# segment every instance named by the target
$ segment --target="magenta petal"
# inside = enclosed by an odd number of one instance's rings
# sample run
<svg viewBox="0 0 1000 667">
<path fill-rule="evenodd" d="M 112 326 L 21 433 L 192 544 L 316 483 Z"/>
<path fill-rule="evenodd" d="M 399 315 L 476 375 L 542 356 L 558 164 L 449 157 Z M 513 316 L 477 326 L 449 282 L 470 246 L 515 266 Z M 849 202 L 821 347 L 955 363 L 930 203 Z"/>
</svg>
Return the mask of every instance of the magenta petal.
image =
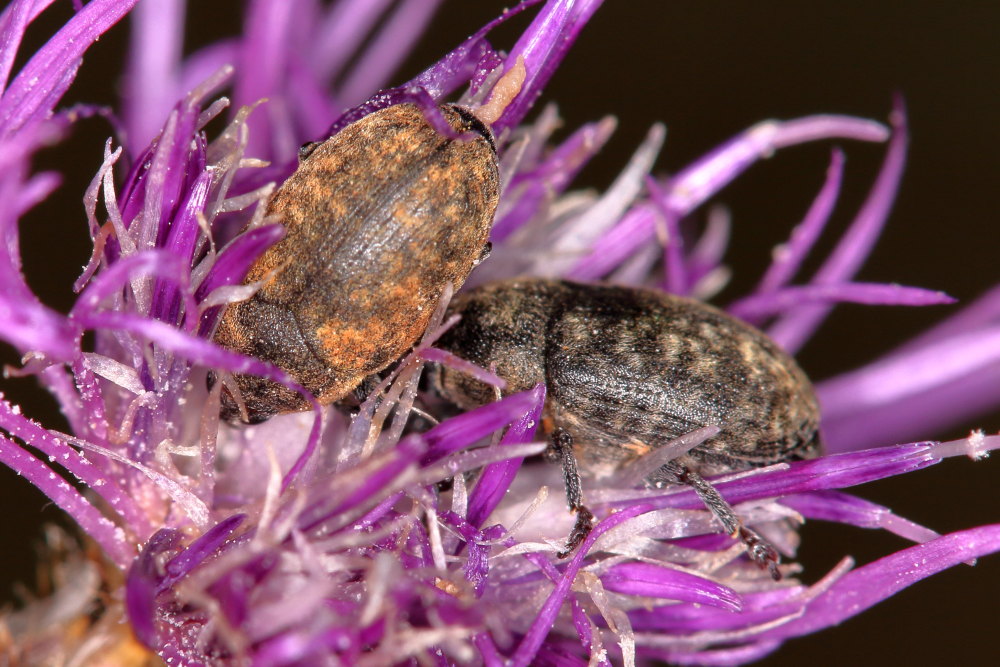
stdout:
<svg viewBox="0 0 1000 667">
<path fill-rule="evenodd" d="M 854 276 L 871 251 L 886 221 L 900 183 L 905 164 L 908 142 L 908 131 L 905 112 L 901 99 L 896 99 L 892 116 L 894 131 L 880 173 L 868 196 L 851 225 L 831 255 L 820 268 L 811 282 L 815 284 L 833 284 L 845 282 Z M 832 306 L 826 305 L 806 305 L 786 315 L 768 329 L 768 333 L 783 347 L 794 354 L 828 314 Z"/>
<path fill-rule="evenodd" d="M 479 527 L 502 500 L 524 458 L 516 458 L 490 464 L 483 469 L 470 497 L 467 516 L 470 524 Z M 545 396 L 545 386 L 540 383 L 531 393 L 535 399 L 535 406 L 516 421 L 512 423 L 499 444 L 500 447 L 527 442 L 533 438 L 540 418 Z"/>
<path fill-rule="evenodd" d="M 630 595 L 661 598 L 707 605 L 738 612 L 742 606 L 739 594 L 731 589 L 708 579 L 677 570 L 661 567 L 650 563 L 635 562 L 615 565 L 601 576 L 601 580 L 607 590 Z"/>
<path fill-rule="evenodd" d="M 919 581 L 948 568 L 973 560 L 978 557 L 1000 551 L 1000 525 L 995 524 L 952 533 L 926 543 L 911 547 L 854 570 L 837 581 L 827 590 L 806 606 L 806 613 L 799 618 L 760 633 L 762 639 L 775 639 L 799 636 L 838 624 Z"/>
<path fill-rule="evenodd" d="M 224 519 L 196 539 L 183 551 L 168 562 L 164 567 L 165 573 L 172 577 L 183 577 L 208 558 L 217 556 L 222 546 L 246 519 L 246 515 L 238 514 Z"/>
<path fill-rule="evenodd" d="M 526 414 L 536 409 L 538 400 L 538 389 L 514 394 L 443 422 L 423 435 L 429 446 L 424 462 L 430 462 L 438 459 L 448 453 L 465 447 L 507 425 Z"/>
<path fill-rule="evenodd" d="M 511 50 L 507 60 L 508 68 L 514 64 L 518 58 L 523 58 L 528 75 L 519 94 L 493 126 L 497 133 L 520 124 L 587 22 L 604 0 L 549 0 L 529 27 Z"/>
<path fill-rule="evenodd" d="M 761 281 L 756 291 L 761 293 L 774 291 L 788 283 L 795 275 L 815 243 L 830 217 L 839 194 L 843 176 L 845 158 L 842 150 L 834 148 L 824 184 L 803 220 L 793 231 L 788 242 L 776 252 L 776 256 Z"/>
<path fill-rule="evenodd" d="M 120 529 L 106 517 L 78 491 L 44 463 L 23 449 L 11 440 L 0 434 L 0 462 L 16 471 L 46 495 L 72 518 L 78 526 L 100 545 L 116 565 L 123 568 L 130 562 L 133 554 L 131 547 Z"/>
</svg>

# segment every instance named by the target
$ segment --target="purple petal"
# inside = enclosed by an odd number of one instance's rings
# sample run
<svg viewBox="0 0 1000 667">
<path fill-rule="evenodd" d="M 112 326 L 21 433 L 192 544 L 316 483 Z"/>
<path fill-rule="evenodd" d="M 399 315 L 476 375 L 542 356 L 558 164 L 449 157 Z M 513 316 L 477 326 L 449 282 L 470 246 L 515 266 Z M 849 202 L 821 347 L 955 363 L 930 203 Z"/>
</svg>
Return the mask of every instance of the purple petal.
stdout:
<svg viewBox="0 0 1000 667">
<path fill-rule="evenodd" d="M 904 168 L 908 142 L 908 133 L 905 111 L 901 100 L 897 98 L 892 115 L 894 130 L 881 171 L 864 204 L 833 252 L 817 272 L 811 283 L 825 285 L 845 282 L 855 274 L 871 251 L 887 219 L 890 208 L 895 198 Z M 786 315 L 768 329 L 769 335 L 785 349 L 793 353 L 798 350 L 830 312 L 831 305 L 806 305 Z"/>
<path fill-rule="evenodd" d="M 78 12 L 29 60 L 4 92 L 0 104 L 0 139 L 6 139 L 30 122 L 38 122 L 47 118 L 74 79 L 81 57 L 91 44 L 135 6 L 136 0 L 93 0 Z"/>
<path fill-rule="evenodd" d="M 483 406 L 442 422 L 423 435 L 428 444 L 428 451 L 424 458 L 425 464 L 434 461 L 451 452 L 466 447 L 517 420 L 536 409 L 538 395 L 536 389 L 513 394 L 493 403 Z"/>
<path fill-rule="evenodd" d="M 673 177 L 663 187 L 668 196 L 668 207 L 680 217 L 686 216 L 760 159 L 770 157 L 777 149 L 810 141 L 839 138 L 867 141 L 884 141 L 888 134 L 883 126 L 872 121 L 842 116 L 811 116 L 789 121 L 767 121 L 745 131 L 715 149 Z M 651 202 L 635 206 L 619 223 L 594 245 L 595 250 L 579 261 L 568 276 L 580 280 L 596 279 L 605 275 L 638 249 L 651 241 L 654 236 L 656 213 Z"/>
<path fill-rule="evenodd" d="M 787 284 L 796 274 L 826 225 L 839 195 L 843 177 L 844 155 L 840 149 L 833 149 L 831 156 L 831 160 L 822 189 L 816 197 L 801 223 L 794 228 L 788 242 L 776 250 L 775 258 L 755 291 L 759 293 L 773 292 Z"/>
<path fill-rule="evenodd" d="M 145 546 L 142 552 L 132 563 L 126 579 L 125 598 L 126 613 L 136 637 L 147 646 L 154 648 L 158 646 L 158 640 L 156 599 L 162 579 L 159 561 L 163 554 L 177 549 L 181 542 L 181 532 L 171 529 L 162 529 L 152 536 Z"/>
<path fill-rule="evenodd" d="M 180 578 L 186 576 L 196 567 L 207 559 L 218 555 L 222 546 L 240 526 L 247 517 L 242 514 L 235 514 L 219 522 L 196 539 L 183 551 L 165 564 L 164 569 L 166 574 L 173 578 Z"/>
</svg>

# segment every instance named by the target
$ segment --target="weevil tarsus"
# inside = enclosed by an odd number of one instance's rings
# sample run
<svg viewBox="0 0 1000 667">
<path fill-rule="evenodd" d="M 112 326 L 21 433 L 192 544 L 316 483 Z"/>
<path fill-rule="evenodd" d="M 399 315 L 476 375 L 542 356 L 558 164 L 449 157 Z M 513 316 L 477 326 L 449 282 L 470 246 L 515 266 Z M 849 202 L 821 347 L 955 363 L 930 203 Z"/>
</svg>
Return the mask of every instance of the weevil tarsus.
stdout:
<svg viewBox="0 0 1000 667">
<path fill-rule="evenodd" d="M 583 503 L 582 482 L 573 448 L 573 439 L 569 432 L 561 428 L 556 428 L 550 436 L 550 447 L 553 457 L 561 463 L 568 505 L 570 510 L 576 514 L 576 522 L 569 536 L 565 550 L 558 553 L 558 558 L 565 558 L 574 552 L 590 533 L 595 518 L 593 514 Z"/>
<path fill-rule="evenodd" d="M 777 566 L 780 561 L 778 553 L 766 540 L 744 525 L 733 508 L 721 495 L 715 487 L 698 474 L 677 461 L 671 461 L 660 469 L 678 482 L 691 487 L 702 502 L 722 524 L 728 533 L 742 542 L 751 560 L 763 569 L 767 569 L 776 582 L 782 578 Z"/>
</svg>

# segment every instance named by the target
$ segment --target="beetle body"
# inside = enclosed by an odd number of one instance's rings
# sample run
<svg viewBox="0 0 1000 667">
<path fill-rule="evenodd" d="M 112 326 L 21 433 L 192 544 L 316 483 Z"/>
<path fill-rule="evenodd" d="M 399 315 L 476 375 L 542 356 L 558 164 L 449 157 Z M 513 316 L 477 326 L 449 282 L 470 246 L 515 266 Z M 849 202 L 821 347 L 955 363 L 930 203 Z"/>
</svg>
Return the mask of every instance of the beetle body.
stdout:
<svg viewBox="0 0 1000 667">
<path fill-rule="evenodd" d="M 433 130 L 418 107 L 406 103 L 371 113 L 305 153 L 297 170 L 273 195 L 266 210 L 286 227 L 285 237 L 261 256 L 252 266 L 244 282 L 264 281 L 252 298 L 228 307 L 215 334 L 216 343 L 281 367 L 325 404 L 343 398 L 369 376 L 394 362 L 422 335 L 447 283 L 459 288 L 484 251 L 498 200 L 499 180 L 496 154 L 490 131 L 468 111 L 449 105 L 439 109 L 455 132 L 478 137 L 453 139 Z M 251 421 L 259 422 L 277 413 L 306 409 L 309 404 L 295 392 L 269 380 L 238 374 L 235 379 Z M 231 420 L 240 416 L 235 400 L 223 392 L 223 416 Z"/>
<path fill-rule="evenodd" d="M 821 451 L 818 436 L 819 409 L 810 382 L 794 360 L 758 330 L 706 304 L 651 290 L 526 278 L 488 285 L 455 298 L 450 311 L 463 317 L 436 345 L 486 368 L 495 365 L 496 373 L 508 383 L 507 392 L 523 391 L 544 380 L 547 390 L 543 423 L 558 436 L 552 441 L 563 460 L 571 509 L 584 510 L 575 465 L 584 476 L 603 477 L 669 441 L 705 426 L 717 426 L 721 431 L 648 477 L 646 483 L 680 482 L 692 485 L 732 533 L 744 531 L 727 504 L 699 475 L 726 472 L 816 456 Z M 492 387 L 444 366 L 433 370 L 432 382 L 441 395 L 465 409 L 495 400 Z M 774 575 L 777 555 L 764 554 Z M 746 543 L 761 540 L 747 530 Z"/>
<path fill-rule="evenodd" d="M 522 391 L 544 381 L 547 385 L 546 417 L 572 435 L 582 470 L 600 478 L 658 445 L 705 426 L 720 426 L 721 433 L 690 451 L 686 461 L 702 473 L 713 474 L 815 456 L 818 452 L 818 406 L 809 381 L 794 360 L 758 330 L 706 304 L 650 290 L 541 280 L 517 280 L 490 285 L 456 297 L 451 310 L 463 319 L 443 336 L 437 345 L 487 368 L 496 363 L 496 373 L 508 382 L 507 392 Z M 440 367 L 435 380 L 441 394 L 467 409 L 494 399 L 491 387 L 460 373 Z"/>
</svg>

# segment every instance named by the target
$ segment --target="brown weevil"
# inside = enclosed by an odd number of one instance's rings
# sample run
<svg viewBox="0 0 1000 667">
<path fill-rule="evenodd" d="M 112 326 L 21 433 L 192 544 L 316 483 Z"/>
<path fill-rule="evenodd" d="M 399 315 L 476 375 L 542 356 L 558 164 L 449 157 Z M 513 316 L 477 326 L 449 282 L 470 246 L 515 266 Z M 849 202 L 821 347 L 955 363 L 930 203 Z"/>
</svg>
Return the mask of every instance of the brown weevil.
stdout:
<svg viewBox="0 0 1000 667">
<path fill-rule="evenodd" d="M 583 504 L 580 474 L 604 478 L 671 440 L 706 426 L 718 427 L 718 433 L 644 478 L 648 486 L 676 483 L 690 485 L 731 535 L 742 539 L 751 558 L 778 579 L 777 552 L 760 537 L 742 524 L 732 508 L 702 476 L 815 457 L 820 453 L 818 404 L 809 380 L 793 359 L 760 331 L 704 303 L 647 289 L 535 279 L 518 279 L 487 285 L 456 297 L 448 313 L 461 315 L 460 321 L 442 336 L 436 345 L 484 367 L 494 367 L 511 392 L 525 390 L 544 380 L 548 389 L 542 423 L 550 438 L 550 456 L 562 462 L 569 506 L 578 516 L 565 557 L 580 544 L 590 529 L 594 517 Z M 494 389 L 463 373 L 439 365 L 432 370 L 432 385 L 443 397 L 466 409 L 495 400 Z"/>
<path fill-rule="evenodd" d="M 213 338 L 218 344 L 281 367 L 325 404 L 342 399 L 366 379 L 396 361 L 422 335 L 446 285 L 461 286 L 477 261 L 488 252 L 487 241 L 499 197 L 499 171 L 493 136 L 486 124 L 465 108 L 446 104 L 438 109 L 456 134 L 453 138 L 436 131 L 416 104 L 399 104 L 369 114 L 323 142 L 302 148 L 299 167 L 272 196 L 265 211 L 286 227 L 285 237 L 261 256 L 250 269 L 244 283 L 263 283 L 251 299 L 228 306 Z M 260 422 L 275 414 L 306 409 L 310 405 L 298 394 L 272 381 L 248 375 L 234 376 L 250 422 Z M 233 421 L 241 416 L 237 402 L 224 390 L 222 416 Z"/>
</svg>

